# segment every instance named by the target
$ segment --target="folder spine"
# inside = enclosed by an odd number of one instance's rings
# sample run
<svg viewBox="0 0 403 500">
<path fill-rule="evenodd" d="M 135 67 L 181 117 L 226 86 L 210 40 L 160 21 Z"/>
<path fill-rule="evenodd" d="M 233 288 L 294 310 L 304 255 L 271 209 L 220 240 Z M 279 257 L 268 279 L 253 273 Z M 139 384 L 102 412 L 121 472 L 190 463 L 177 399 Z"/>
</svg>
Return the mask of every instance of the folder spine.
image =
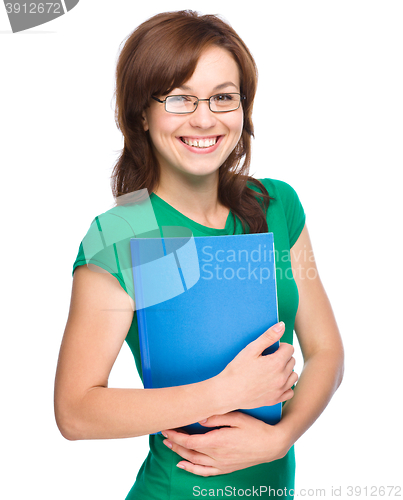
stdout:
<svg viewBox="0 0 403 500">
<path fill-rule="evenodd" d="M 151 364 L 148 337 L 147 331 L 146 310 L 144 307 L 144 300 L 142 293 L 141 265 L 133 266 L 133 274 L 135 286 L 135 296 L 136 312 L 138 324 L 139 341 L 140 345 L 142 371 L 144 388 L 152 388 Z M 134 238 L 133 251 L 133 253 L 137 261 L 140 262 L 140 257 L 138 245 Z"/>
</svg>

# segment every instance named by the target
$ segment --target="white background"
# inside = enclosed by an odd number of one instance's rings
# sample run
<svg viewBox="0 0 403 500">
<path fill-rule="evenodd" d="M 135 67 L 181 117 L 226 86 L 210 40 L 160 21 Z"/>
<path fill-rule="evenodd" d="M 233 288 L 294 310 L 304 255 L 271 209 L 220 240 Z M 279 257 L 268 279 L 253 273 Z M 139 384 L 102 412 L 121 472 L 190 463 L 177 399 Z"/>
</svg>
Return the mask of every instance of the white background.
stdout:
<svg viewBox="0 0 403 500">
<path fill-rule="evenodd" d="M 402 344 L 401 191 L 403 112 L 403 4 L 399 1 L 268 1 L 264 2 L 204 1 L 141 2 L 126 0 L 82 0 L 71 12 L 50 23 L 13 35 L 4 9 L 0 4 L 0 40 L 1 88 L 0 133 L 2 253 L 1 376 L 1 417 L 3 466 L 0 496 L 5 499 L 40 498 L 45 500 L 124 499 L 147 452 L 147 437 L 120 440 L 68 441 L 59 434 L 53 415 L 53 385 L 59 348 L 68 314 L 72 280 L 71 272 L 80 242 L 94 217 L 113 206 L 109 175 L 123 142 L 113 117 L 114 70 L 120 43 L 137 25 L 159 11 L 186 9 L 223 15 L 246 42 L 257 62 L 260 77 L 254 112 L 255 136 L 251 174 L 258 178 L 270 177 L 286 181 L 296 189 L 304 206 L 320 273 L 334 309 L 347 351 L 344 382 L 319 420 L 296 444 L 297 464 L 296 489 L 325 488 L 327 497 L 332 497 L 332 487 L 342 487 L 342 496 L 347 498 L 347 487 L 402 485 L 400 380 Z M 141 387 L 130 351 L 125 343 L 111 374 L 110 387 Z M 320 498 L 312 490 L 305 495 Z"/>
</svg>

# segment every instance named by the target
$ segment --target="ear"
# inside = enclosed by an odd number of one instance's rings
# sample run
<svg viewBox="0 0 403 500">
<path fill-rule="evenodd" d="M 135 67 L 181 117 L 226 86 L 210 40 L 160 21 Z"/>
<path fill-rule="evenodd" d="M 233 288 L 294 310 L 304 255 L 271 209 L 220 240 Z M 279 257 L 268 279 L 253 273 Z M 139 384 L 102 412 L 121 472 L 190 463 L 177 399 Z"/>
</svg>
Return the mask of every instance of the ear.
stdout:
<svg viewBox="0 0 403 500">
<path fill-rule="evenodd" d="M 149 129 L 148 121 L 146 113 L 146 111 L 143 111 L 142 116 L 143 125 L 144 131 L 148 131 Z"/>
</svg>

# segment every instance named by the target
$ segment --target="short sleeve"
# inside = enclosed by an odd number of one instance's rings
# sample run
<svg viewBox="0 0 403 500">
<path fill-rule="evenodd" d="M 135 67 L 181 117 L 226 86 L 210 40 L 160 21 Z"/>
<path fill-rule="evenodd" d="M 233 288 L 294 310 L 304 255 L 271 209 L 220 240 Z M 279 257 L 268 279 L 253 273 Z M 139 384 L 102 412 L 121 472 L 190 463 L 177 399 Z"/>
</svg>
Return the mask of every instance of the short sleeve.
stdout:
<svg viewBox="0 0 403 500">
<path fill-rule="evenodd" d="M 134 299 L 134 289 L 130 239 L 160 234 L 159 229 L 152 205 L 146 189 L 120 196 L 120 204 L 94 218 L 86 234 L 81 242 L 76 259 L 73 265 L 73 272 L 80 265 L 93 264 L 103 269 L 117 278 L 123 289 Z"/>
<path fill-rule="evenodd" d="M 72 275 L 78 266 L 83 265 L 93 264 L 103 269 L 117 278 L 124 291 L 129 293 L 128 284 L 126 283 L 127 279 L 122 271 L 125 266 L 124 262 L 130 257 L 129 251 L 129 247 L 125 248 L 121 242 L 113 242 L 109 246 L 105 240 L 100 222 L 97 216 L 91 224 L 86 234 L 80 244 L 77 256 L 73 266 Z"/>
<path fill-rule="evenodd" d="M 286 218 L 289 233 L 290 249 L 296 242 L 304 227 L 306 218 L 304 210 L 298 195 L 292 186 L 283 181 L 276 180 L 275 183 L 280 196 Z"/>
<path fill-rule="evenodd" d="M 283 181 L 267 178 L 259 180 L 267 190 L 270 196 L 276 200 L 280 205 L 285 217 L 287 225 L 290 248 L 295 244 L 305 225 L 305 213 L 299 197 L 294 189 L 290 185 Z"/>
</svg>

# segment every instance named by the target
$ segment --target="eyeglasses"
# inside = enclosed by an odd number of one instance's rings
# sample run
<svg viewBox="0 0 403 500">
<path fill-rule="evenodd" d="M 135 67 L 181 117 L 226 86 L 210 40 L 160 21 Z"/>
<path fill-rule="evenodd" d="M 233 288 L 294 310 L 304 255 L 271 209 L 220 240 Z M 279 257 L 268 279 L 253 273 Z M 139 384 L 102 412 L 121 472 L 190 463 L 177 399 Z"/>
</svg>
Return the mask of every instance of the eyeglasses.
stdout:
<svg viewBox="0 0 403 500">
<path fill-rule="evenodd" d="M 165 110 L 170 113 L 183 114 L 193 113 L 197 108 L 200 101 L 208 101 L 210 110 L 215 113 L 230 112 L 238 109 L 242 100 L 246 99 L 246 96 L 244 96 L 239 93 L 223 93 L 221 94 L 216 94 L 207 99 L 200 99 L 195 96 L 189 95 L 173 95 L 167 96 L 163 101 L 154 96 L 151 97 L 158 102 L 165 104 Z"/>
</svg>

